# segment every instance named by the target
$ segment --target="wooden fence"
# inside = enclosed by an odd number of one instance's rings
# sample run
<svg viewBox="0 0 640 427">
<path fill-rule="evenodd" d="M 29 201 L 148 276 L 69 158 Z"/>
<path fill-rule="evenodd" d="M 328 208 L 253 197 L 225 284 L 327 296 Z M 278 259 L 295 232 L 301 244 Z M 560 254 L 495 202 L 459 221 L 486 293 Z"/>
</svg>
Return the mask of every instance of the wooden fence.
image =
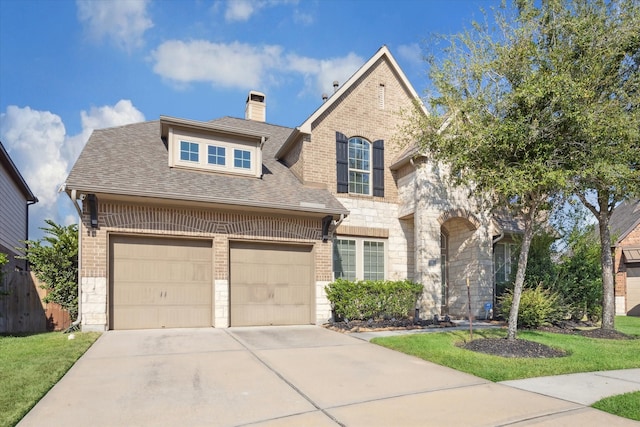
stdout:
<svg viewBox="0 0 640 427">
<path fill-rule="evenodd" d="M 42 332 L 66 329 L 71 323 L 69 313 L 57 304 L 42 302 L 42 298 L 46 295 L 47 291 L 41 288 L 41 284 L 32 272 L 12 271 L 5 273 L 4 279 L 0 285 L 0 333 L 25 333 Z"/>
</svg>

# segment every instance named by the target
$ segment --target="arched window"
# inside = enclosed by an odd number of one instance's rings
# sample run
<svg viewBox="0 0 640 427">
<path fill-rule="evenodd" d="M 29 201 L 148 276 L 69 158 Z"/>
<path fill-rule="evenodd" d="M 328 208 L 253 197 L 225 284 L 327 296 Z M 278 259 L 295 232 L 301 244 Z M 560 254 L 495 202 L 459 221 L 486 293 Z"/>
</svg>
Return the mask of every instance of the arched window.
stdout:
<svg viewBox="0 0 640 427">
<path fill-rule="evenodd" d="M 370 195 L 371 191 L 370 179 L 371 175 L 371 144 L 365 139 L 358 137 L 349 138 L 348 144 L 349 150 L 348 158 L 349 170 L 349 192 L 353 193 Z"/>
<path fill-rule="evenodd" d="M 385 173 L 384 152 L 384 140 L 380 139 L 372 142 L 360 137 L 349 138 L 341 132 L 336 132 L 336 173 L 337 193 L 349 193 L 369 195 L 380 197 L 384 197 L 384 177 Z"/>
</svg>

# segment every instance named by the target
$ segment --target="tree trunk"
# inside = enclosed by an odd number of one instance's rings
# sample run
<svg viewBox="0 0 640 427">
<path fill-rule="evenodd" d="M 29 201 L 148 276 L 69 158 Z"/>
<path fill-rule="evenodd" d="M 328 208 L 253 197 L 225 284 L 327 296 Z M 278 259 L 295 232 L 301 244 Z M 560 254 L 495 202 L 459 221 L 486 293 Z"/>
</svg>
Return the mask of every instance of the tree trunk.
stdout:
<svg viewBox="0 0 640 427">
<path fill-rule="evenodd" d="M 612 330 L 615 328 L 615 295 L 613 269 L 613 260 L 611 248 L 611 241 L 609 225 L 609 221 L 608 198 L 599 197 L 599 207 L 600 211 L 598 215 L 597 214 L 601 247 L 601 256 L 602 274 L 603 290 L 602 317 L 601 328 Z"/>
<path fill-rule="evenodd" d="M 597 192 L 597 207 L 590 203 L 587 199 L 584 194 L 578 194 L 578 197 L 582 202 L 594 215 L 597 218 L 599 231 L 601 256 L 602 278 L 603 288 L 602 317 L 601 328 L 613 330 L 615 327 L 615 296 L 613 272 L 613 260 L 611 250 L 611 239 L 609 227 L 610 212 L 609 211 L 609 191 L 599 189 Z"/>
<path fill-rule="evenodd" d="M 517 335 L 517 323 L 519 307 L 525 276 L 526 268 L 528 260 L 528 255 L 533 236 L 534 224 L 534 219 L 538 210 L 532 206 L 524 217 L 524 223 L 525 227 L 521 250 L 519 255 L 518 266 L 514 285 L 513 298 L 508 321 L 508 329 L 507 340 L 515 340 Z"/>
</svg>

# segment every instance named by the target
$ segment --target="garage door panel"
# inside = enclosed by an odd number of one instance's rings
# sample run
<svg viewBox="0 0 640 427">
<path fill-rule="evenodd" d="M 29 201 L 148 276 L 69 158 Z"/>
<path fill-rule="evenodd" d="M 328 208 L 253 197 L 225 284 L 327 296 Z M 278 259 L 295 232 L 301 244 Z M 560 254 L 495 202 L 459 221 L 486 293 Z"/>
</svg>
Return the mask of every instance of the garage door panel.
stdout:
<svg viewBox="0 0 640 427">
<path fill-rule="evenodd" d="M 147 238 L 128 236 L 110 236 L 110 326 L 114 329 L 129 329 L 175 327 L 201 327 L 212 326 L 212 294 L 213 278 L 211 241 L 164 238 Z"/>
<path fill-rule="evenodd" d="M 313 255 L 311 246 L 297 246 L 278 244 L 257 244 L 232 242 L 230 249 L 231 326 L 306 324 L 312 323 L 313 308 Z"/>
<path fill-rule="evenodd" d="M 627 315 L 634 316 L 640 316 L 640 277 L 627 277 Z"/>
</svg>

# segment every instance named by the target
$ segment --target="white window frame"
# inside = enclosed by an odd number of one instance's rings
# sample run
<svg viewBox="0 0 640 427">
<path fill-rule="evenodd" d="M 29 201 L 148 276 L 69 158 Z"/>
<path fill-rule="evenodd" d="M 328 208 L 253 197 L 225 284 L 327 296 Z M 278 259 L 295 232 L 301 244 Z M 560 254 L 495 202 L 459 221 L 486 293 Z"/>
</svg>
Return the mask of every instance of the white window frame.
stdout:
<svg viewBox="0 0 640 427">
<path fill-rule="evenodd" d="M 194 133 L 170 128 L 168 137 L 169 149 L 169 166 L 172 167 L 184 168 L 233 174 L 237 175 L 254 176 L 260 178 L 262 175 L 262 151 L 263 141 L 256 139 L 244 139 L 220 135 L 210 135 Z M 181 142 L 187 142 L 193 144 L 198 144 L 198 161 L 181 160 Z M 208 146 L 220 147 L 225 149 L 225 164 L 223 165 L 209 163 L 208 158 Z M 250 168 L 245 168 L 234 167 L 234 156 L 235 150 L 240 150 L 250 152 Z"/>
<path fill-rule="evenodd" d="M 384 264 L 383 273 L 383 278 L 378 280 L 386 280 L 388 276 L 388 239 L 373 238 L 367 237 L 335 236 L 334 242 L 339 240 L 344 241 L 351 241 L 355 242 L 355 246 L 356 252 L 355 257 L 356 275 L 355 279 L 347 278 L 347 280 L 364 280 L 364 242 L 368 242 L 383 243 L 384 251 L 383 260 Z M 335 252 L 336 249 L 335 242 L 332 248 L 333 253 L 332 260 L 332 271 L 334 279 L 336 279 L 335 258 L 337 254 Z"/>
<path fill-rule="evenodd" d="M 365 138 L 359 137 L 352 137 L 348 139 L 347 146 L 348 176 L 348 189 L 350 194 L 372 195 L 373 185 L 373 144 Z M 366 160 L 368 163 L 368 169 L 359 169 L 355 167 L 352 167 L 351 144 L 354 140 L 359 140 L 365 143 L 368 147 L 368 159 Z M 352 185 L 357 185 L 351 178 L 352 172 L 359 174 L 366 174 L 368 177 L 368 191 L 364 192 L 352 191 Z"/>
</svg>

